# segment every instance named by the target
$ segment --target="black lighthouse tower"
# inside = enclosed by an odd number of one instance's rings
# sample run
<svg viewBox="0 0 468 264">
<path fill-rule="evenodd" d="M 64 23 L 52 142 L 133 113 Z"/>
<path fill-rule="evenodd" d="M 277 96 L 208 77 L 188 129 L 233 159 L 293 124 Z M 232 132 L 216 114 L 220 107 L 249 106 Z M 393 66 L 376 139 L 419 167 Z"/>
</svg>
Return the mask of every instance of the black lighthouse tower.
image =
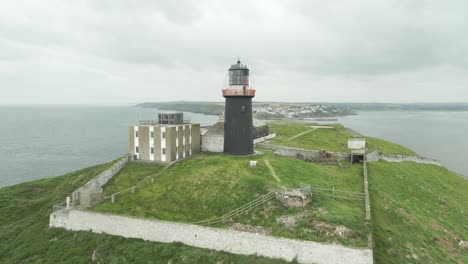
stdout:
<svg viewBox="0 0 468 264">
<path fill-rule="evenodd" d="M 223 97 L 225 97 L 225 112 L 224 135 L 224 153 L 234 155 L 248 155 L 254 153 L 253 144 L 253 133 L 252 110 L 252 99 L 255 95 L 255 90 L 249 87 L 249 69 L 238 60 L 236 64 L 232 65 L 229 69 L 229 82 L 227 88 L 223 89 Z"/>
</svg>

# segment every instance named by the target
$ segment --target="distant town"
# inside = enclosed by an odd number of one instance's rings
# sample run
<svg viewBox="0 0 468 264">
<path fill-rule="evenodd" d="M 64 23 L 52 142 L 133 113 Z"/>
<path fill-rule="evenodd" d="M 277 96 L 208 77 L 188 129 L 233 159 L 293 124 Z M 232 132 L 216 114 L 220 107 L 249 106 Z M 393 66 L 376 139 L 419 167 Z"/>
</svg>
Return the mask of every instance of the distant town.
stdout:
<svg viewBox="0 0 468 264">
<path fill-rule="evenodd" d="M 253 110 L 257 118 L 262 119 L 281 119 L 285 118 L 290 119 L 303 119 L 312 118 L 333 117 L 351 115 L 356 114 L 353 110 L 348 107 L 341 108 L 323 104 L 298 104 L 276 103 L 258 103 L 253 105 Z"/>
<path fill-rule="evenodd" d="M 357 113 L 349 107 L 334 106 L 326 104 L 304 103 L 285 103 L 267 102 L 257 103 L 253 102 L 253 112 L 257 119 L 302 119 L 313 118 L 332 117 L 352 115 Z M 138 104 L 137 107 L 150 108 L 156 108 L 161 110 L 182 111 L 206 114 L 217 115 L 224 112 L 224 103 L 210 102 L 148 102 L 146 103 Z"/>
<path fill-rule="evenodd" d="M 298 119 L 321 118 L 329 118 L 342 116 L 355 115 L 360 111 L 468 111 L 468 103 L 373 103 L 314 103 L 308 102 L 298 103 L 276 102 L 253 102 L 253 112 L 256 117 L 260 119 Z M 172 102 L 147 102 L 135 105 L 138 107 L 147 108 L 156 108 L 160 110 L 175 111 L 181 111 L 206 114 L 209 115 L 217 115 L 224 112 L 224 102 L 206 102 L 184 101 L 174 101 Z"/>
</svg>

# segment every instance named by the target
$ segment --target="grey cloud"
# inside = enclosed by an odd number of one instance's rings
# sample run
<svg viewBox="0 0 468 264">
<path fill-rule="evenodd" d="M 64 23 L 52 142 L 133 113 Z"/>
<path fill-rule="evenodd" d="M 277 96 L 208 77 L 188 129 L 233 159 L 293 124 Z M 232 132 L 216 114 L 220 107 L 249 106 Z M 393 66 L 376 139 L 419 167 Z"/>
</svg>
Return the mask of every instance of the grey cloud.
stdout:
<svg viewBox="0 0 468 264">
<path fill-rule="evenodd" d="M 5 2 L 0 11 L 0 87 L 22 86 L 19 90 L 35 92 L 38 81 L 45 101 L 52 103 L 59 101 L 86 102 L 92 97 L 115 102 L 125 100 L 132 102 L 167 99 L 196 100 L 222 100 L 217 92 L 205 96 L 198 91 L 219 89 L 228 67 L 239 57 L 251 67 L 258 88 L 267 90 L 259 100 L 297 100 L 307 98 L 315 101 L 330 100 L 345 87 L 350 92 L 349 101 L 362 101 L 362 90 L 380 91 L 366 94 L 366 100 L 381 100 L 388 90 L 398 86 L 410 91 L 409 98 L 422 101 L 463 99 L 468 101 L 468 93 L 460 90 L 460 84 L 466 84 L 465 74 L 468 69 L 468 35 L 466 31 L 465 13 L 468 5 L 465 1 L 395 1 L 391 0 L 341 1 L 229 1 L 121 1 L 50 1 Z M 21 94 L 7 90 L 9 102 L 21 102 Z M 164 87 L 166 94 L 149 99 L 143 96 Z M 441 86 L 453 87 L 443 97 L 437 96 L 437 88 Z M 428 78 L 424 74 L 441 75 L 430 83 L 421 81 Z M 418 89 L 431 90 L 421 97 Z M 73 98 L 68 98 L 66 94 L 78 94 Z M 112 89 L 114 94 L 105 94 Z M 288 93 L 283 94 L 286 85 Z M 389 100 L 395 100 L 389 93 Z M 23 81 L 17 81 L 23 75 Z"/>
</svg>

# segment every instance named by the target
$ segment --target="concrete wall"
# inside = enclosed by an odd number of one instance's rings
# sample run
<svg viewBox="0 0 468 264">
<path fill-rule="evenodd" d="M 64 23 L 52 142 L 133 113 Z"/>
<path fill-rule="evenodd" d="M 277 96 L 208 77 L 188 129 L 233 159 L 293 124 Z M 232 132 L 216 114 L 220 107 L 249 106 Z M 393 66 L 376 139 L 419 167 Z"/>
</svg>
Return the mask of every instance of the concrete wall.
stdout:
<svg viewBox="0 0 468 264">
<path fill-rule="evenodd" d="M 74 205 L 85 205 L 89 206 L 98 202 L 102 199 L 102 186 L 108 182 L 112 177 L 122 169 L 128 161 L 128 157 L 125 157 L 120 160 L 91 180 L 84 185 L 80 188 L 72 193 L 72 200 Z"/>
<path fill-rule="evenodd" d="M 366 143 L 365 139 L 349 139 L 348 142 L 348 148 L 351 149 L 364 149 L 366 147 Z"/>
<path fill-rule="evenodd" d="M 91 231 L 97 233 L 103 233 L 131 238 L 138 238 L 151 241 L 170 243 L 177 242 L 196 247 L 228 252 L 236 254 L 263 256 L 291 261 L 295 258 L 301 263 L 346 263 L 350 264 L 373 263 L 372 249 L 362 249 L 350 248 L 334 244 L 323 244 L 315 242 L 280 238 L 232 230 L 206 227 L 188 224 L 136 218 L 78 210 L 71 210 L 67 214 L 59 211 L 51 214 L 50 219 L 50 227 L 59 227 L 71 230 Z"/>
<path fill-rule="evenodd" d="M 148 126 L 140 126 L 138 132 L 139 130 L 139 137 L 138 135 L 139 145 L 139 159 L 144 160 L 150 160 L 150 156 L 149 135 L 150 134 Z"/>
<path fill-rule="evenodd" d="M 200 153 L 201 149 L 200 148 L 200 125 L 198 124 L 192 124 L 192 155 Z"/>
<path fill-rule="evenodd" d="M 272 139 L 276 137 L 276 134 L 270 134 L 268 135 L 263 137 L 257 138 L 254 139 L 254 144 L 256 144 Z"/>
<path fill-rule="evenodd" d="M 366 156 L 366 160 L 367 162 L 371 162 L 378 161 L 380 158 L 381 154 L 378 150 L 374 150 L 373 152 L 367 154 Z"/>
<path fill-rule="evenodd" d="M 222 153 L 224 150 L 224 135 L 220 134 L 222 135 L 203 135 L 202 138 L 202 151 L 209 152 Z"/>
</svg>

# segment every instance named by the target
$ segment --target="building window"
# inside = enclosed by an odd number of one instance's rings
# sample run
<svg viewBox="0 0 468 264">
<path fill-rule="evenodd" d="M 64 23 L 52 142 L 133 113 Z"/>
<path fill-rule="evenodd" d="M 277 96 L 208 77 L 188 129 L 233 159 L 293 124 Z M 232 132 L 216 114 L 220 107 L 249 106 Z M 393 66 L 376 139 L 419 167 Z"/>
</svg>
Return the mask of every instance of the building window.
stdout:
<svg viewBox="0 0 468 264">
<path fill-rule="evenodd" d="M 162 138 L 165 139 L 165 132 L 162 132 Z"/>
<path fill-rule="evenodd" d="M 178 153 L 178 146 L 176 146 L 176 153 Z"/>
<path fill-rule="evenodd" d="M 154 154 L 154 149 L 155 148 L 151 147 L 151 154 Z"/>
<path fill-rule="evenodd" d="M 135 148 L 135 153 L 139 153 L 139 147 L 137 145 Z"/>
<path fill-rule="evenodd" d="M 243 105 L 241 107 L 241 112 L 245 112 L 246 111 L 246 107 L 247 106 Z"/>
<path fill-rule="evenodd" d="M 151 131 L 150 136 L 152 138 L 154 138 L 154 133 L 155 132 Z"/>
<path fill-rule="evenodd" d="M 138 131 L 135 131 L 135 137 L 138 137 Z"/>
<path fill-rule="evenodd" d="M 166 153 L 166 149 L 164 148 L 162 148 L 162 154 L 165 155 Z"/>
</svg>

